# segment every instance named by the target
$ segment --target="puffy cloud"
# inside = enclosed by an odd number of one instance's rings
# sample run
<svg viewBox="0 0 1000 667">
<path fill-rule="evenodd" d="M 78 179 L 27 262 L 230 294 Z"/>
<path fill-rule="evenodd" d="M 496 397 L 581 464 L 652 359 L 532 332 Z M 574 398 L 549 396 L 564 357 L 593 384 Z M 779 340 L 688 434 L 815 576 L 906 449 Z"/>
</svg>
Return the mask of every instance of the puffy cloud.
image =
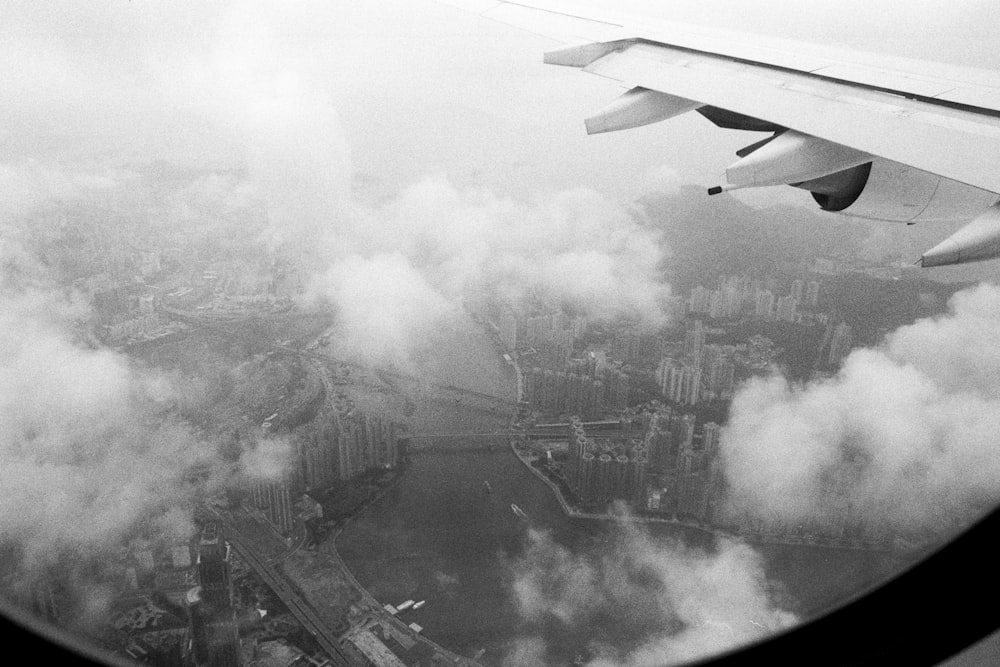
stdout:
<svg viewBox="0 0 1000 667">
<path fill-rule="evenodd" d="M 191 399 L 189 386 L 178 384 L 175 378 L 138 365 L 121 353 L 94 346 L 85 329 L 91 311 L 73 292 L 55 285 L 49 269 L 20 240 L 30 241 L 39 228 L 24 217 L 21 202 L 0 208 L 4 220 L 0 248 L 0 421 L 0 535 L 5 547 L 16 544 L 21 562 L 14 564 L 27 580 L 67 553 L 92 554 L 113 546 L 138 530 L 170 539 L 183 539 L 192 532 L 192 508 L 205 494 L 224 489 L 238 470 L 220 455 L 218 444 L 177 416 L 177 406 Z M 275 474 L 287 460 L 287 443 L 264 441 L 240 458 L 241 472 L 256 477 Z M 78 197 L 86 197 L 86 185 Z"/>
<path fill-rule="evenodd" d="M 241 441 L 236 461 L 228 460 L 215 440 L 178 417 L 175 407 L 191 397 L 183 394 L 191 388 L 153 370 L 140 368 L 122 354 L 84 344 L 77 335 L 78 321 L 88 310 L 37 281 L 27 288 L 23 279 L 15 286 L 0 280 L 0 415 L 0 534 L 4 547 L 16 545 L 20 562 L 4 564 L 18 569 L 26 582 L 66 554 L 88 555 L 102 552 L 138 532 L 166 539 L 186 539 L 193 530 L 193 508 L 198 501 L 233 484 L 236 475 L 253 479 L 276 479 L 287 469 L 291 452 L 287 440 Z M 32 273 L 29 266 L 19 273 Z"/>
<path fill-rule="evenodd" d="M 444 326 L 464 301 L 495 297 L 515 305 L 528 305 L 534 300 L 557 305 L 598 318 L 627 318 L 651 327 L 665 322 L 662 304 L 670 289 L 662 281 L 663 241 L 657 230 L 594 191 L 576 190 L 551 194 L 526 205 L 480 190 L 460 191 L 442 177 L 430 177 L 410 187 L 379 208 L 366 208 L 355 204 L 350 220 L 333 221 L 321 253 L 330 264 L 312 280 L 305 302 L 314 304 L 321 296 L 337 307 L 341 345 L 352 354 L 373 361 L 405 362 L 435 327 Z"/>
<path fill-rule="evenodd" d="M 428 178 L 407 188 L 385 206 L 365 207 L 351 198 L 351 150 L 338 116 L 339 91 L 325 64 L 351 57 L 352 42 L 325 38 L 323 26 L 336 20 L 319 6 L 289 8 L 266 2 L 248 6 L 186 7 L 178 13 L 155 8 L 123 12 L 65 6 L 61 14 L 23 4 L 12 15 L 18 26 L 47 26 L 0 48 L 0 60 L 30 74 L 4 84 L 11 92 L 0 104 L 0 118 L 31 139 L 35 150 L 14 151 L 42 162 L 0 171 L 0 181 L 17 181 L 23 207 L 97 189 L 93 183 L 81 185 L 66 165 L 86 165 L 76 172 L 104 174 L 99 167 L 158 159 L 194 166 L 243 165 L 255 196 L 266 208 L 268 224 L 260 240 L 297 258 L 301 269 L 340 307 L 347 346 L 360 351 L 358 334 L 377 334 L 371 359 L 404 358 L 416 342 L 400 334 L 426 330 L 443 310 L 431 291 L 457 307 L 463 299 L 491 294 L 519 303 L 537 298 L 605 318 L 626 316 L 651 325 L 662 323 L 661 238 L 657 231 L 605 197 L 585 189 L 537 195 L 531 202 L 516 202 L 478 189 L 459 190 L 442 177 Z M 362 287 L 350 272 L 372 280 L 375 267 L 389 270 L 374 283 L 389 291 L 416 297 L 429 309 L 402 308 L 393 319 L 383 299 L 370 302 L 375 311 L 365 312 L 362 298 L 347 299 L 346 288 Z M 213 191 L 208 183 L 170 211 L 211 225 L 212 215 L 198 215 Z M 208 209 L 240 208 L 249 193 L 228 187 L 215 194 L 227 200 Z M 650 176 L 650 183 L 666 183 L 676 178 L 665 168 Z M 38 126 L 30 118 L 49 119 Z"/>
<path fill-rule="evenodd" d="M 324 273 L 314 280 L 306 298 L 329 300 L 336 309 L 338 324 L 337 350 L 348 355 L 382 363 L 407 364 L 413 350 L 453 308 L 400 253 L 374 255 L 371 259 L 355 255 L 338 260 Z"/>
<path fill-rule="evenodd" d="M 285 473 L 289 471 L 294 455 L 292 443 L 288 439 L 279 437 L 273 437 L 258 440 L 247 444 L 239 459 L 240 471 L 247 479 L 255 481 L 280 481 Z"/>
<path fill-rule="evenodd" d="M 845 511 L 862 522 L 909 531 L 950 531 L 970 521 L 1000 498 L 1000 460 L 996 455 L 996 434 L 1000 428 L 1000 355 L 995 342 L 1000 329 L 1000 288 L 986 284 L 955 294 L 947 314 L 905 326 L 889 335 L 880 348 L 854 350 L 834 378 L 796 386 L 779 377 L 752 380 L 736 396 L 721 446 L 732 505 L 763 517 L 789 521 L 829 517 Z"/>
<path fill-rule="evenodd" d="M 764 574 L 762 557 L 747 545 L 721 539 L 710 552 L 692 548 L 677 541 L 653 538 L 638 528 L 622 522 L 611 544 L 586 555 L 579 555 L 556 543 L 547 533 L 531 530 L 525 555 L 511 564 L 513 595 L 527 631 L 511 649 L 504 664 L 550 665 L 551 661 L 543 635 L 546 622 L 553 620 L 564 626 L 598 627 L 598 621 L 611 638 L 631 637 L 631 645 L 602 643 L 602 631 L 594 631 L 588 651 L 595 656 L 588 664 L 594 667 L 642 667 L 686 661 L 749 641 L 792 624 L 797 618 L 772 602 L 769 584 Z"/>
<path fill-rule="evenodd" d="M 186 494 L 194 485 L 184 475 L 209 459 L 214 451 L 187 426 L 162 414 L 167 406 L 156 396 L 163 388 L 152 378 L 133 371 L 125 357 L 108 351 L 84 349 L 73 343 L 67 325 L 51 314 L 67 308 L 57 297 L 33 294 L 20 297 L 6 292 L 0 326 L 0 483 L 4 491 L 0 504 L 0 533 L 24 546 L 24 563 L 38 565 L 68 549 L 94 549 L 111 543 L 142 520 L 171 506 L 187 505 Z"/>
</svg>

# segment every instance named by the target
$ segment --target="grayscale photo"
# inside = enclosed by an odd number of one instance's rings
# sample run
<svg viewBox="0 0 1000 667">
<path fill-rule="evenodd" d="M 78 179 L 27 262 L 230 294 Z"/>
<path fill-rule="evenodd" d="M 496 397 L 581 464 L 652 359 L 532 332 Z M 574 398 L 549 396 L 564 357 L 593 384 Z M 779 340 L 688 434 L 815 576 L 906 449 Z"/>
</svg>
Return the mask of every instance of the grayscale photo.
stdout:
<svg viewBox="0 0 1000 667">
<path fill-rule="evenodd" d="M 622 667 L 779 665 L 984 667 L 1000 664 L 1000 584 L 993 545 L 1000 519 L 1000 4 L 979 0 L 792 2 L 785 0 L 332 0 L 9 2 L 0 11 L 0 626 L 9 663 L 173 667 Z"/>
</svg>

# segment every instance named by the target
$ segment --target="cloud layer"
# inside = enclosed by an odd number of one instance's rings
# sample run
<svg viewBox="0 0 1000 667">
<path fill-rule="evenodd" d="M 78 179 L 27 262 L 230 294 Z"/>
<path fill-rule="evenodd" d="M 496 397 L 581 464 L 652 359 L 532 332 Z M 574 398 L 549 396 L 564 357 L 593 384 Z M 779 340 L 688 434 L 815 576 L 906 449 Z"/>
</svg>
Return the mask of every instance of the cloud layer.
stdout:
<svg viewBox="0 0 1000 667">
<path fill-rule="evenodd" d="M 722 539 L 711 552 L 693 548 L 677 541 L 652 538 L 634 525 L 622 523 L 610 545 L 597 550 L 593 555 L 579 556 L 554 541 L 549 534 L 531 529 L 528 547 L 523 557 L 511 564 L 514 597 L 524 623 L 524 635 L 507 656 L 505 665 L 534 666 L 557 664 L 544 637 L 546 623 L 556 622 L 561 627 L 588 627 L 594 629 L 587 651 L 593 657 L 587 664 L 593 667 L 650 667 L 690 660 L 742 644 L 793 624 L 797 617 L 774 604 L 760 555 L 747 545 Z M 630 645 L 603 643 L 602 637 L 628 637 Z"/>
<path fill-rule="evenodd" d="M 223 489 L 238 474 L 267 479 L 280 472 L 289 455 L 287 442 L 245 443 L 245 456 L 235 461 L 221 457 L 218 443 L 177 416 L 177 406 L 196 400 L 197 387 L 174 376 L 138 366 L 123 354 L 95 346 L 86 326 L 92 314 L 78 294 L 53 282 L 52 268 L 39 261 L 30 242 L 47 228 L 32 224 L 23 194 L 9 189 L 11 203 L 0 207 L 0 336 L 0 510 L 0 535 L 5 547 L 15 543 L 21 556 L 14 566 L 22 575 L 35 575 L 67 553 L 90 554 L 114 545 L 138 530 L 168 539 L 186 539 L 194 527 L 191 520 L 194 504 L 209 493 Z M 49 205 L 70 207 L 86 199 L 91 188 L 106 192 L 107 184 L 86 181 L 71 198 L 71 188 L 58 188 L 55 195 L 42 193 L 34 183 L 28 193 Z"/>
<path fill-rule="evenodd" d="M 517 203 L 482 191 L 460 191 L 440 176 L 413 185 L 379 209 L 354 206 L 351 224 L 334 229 L 323 247 L 330 266 L 311 281 L 305 303 L 327 300 L 337 308 L 341 336 L 348 351 L 372 360 L 401 359 L 464 303 L 493 297 L 516 307 L 542 302 L 599 318 L 628 318 L 650 327 L 665 322 L 662 304 L 670 289 L 662 282 L 661 266 L 664 256 L 660 234 L 596 192 L 582 190 L 554 193 L 530 204 Z"/>
<path fill-rule="evenodd" d="M 796 522 L 813 518 L 827 519 L 846 507 L 854 519 L 905 532 L 949 532 L 978 516 L 1000 499 L 1000 457 L 996 456 L 1000 429 L 1000 351 L 995 343 L 1000 329 L 1000 287 L 986 284 L 957 293 L 944 316 L 917 321 L 890 334 L 880 348 L 854 350 L 835 377 L 803 386 L 793 385 L 780 377 L 752 380 L 736 395 L 721 447 L 733 505 L 761 517 Z"/>
</svg>

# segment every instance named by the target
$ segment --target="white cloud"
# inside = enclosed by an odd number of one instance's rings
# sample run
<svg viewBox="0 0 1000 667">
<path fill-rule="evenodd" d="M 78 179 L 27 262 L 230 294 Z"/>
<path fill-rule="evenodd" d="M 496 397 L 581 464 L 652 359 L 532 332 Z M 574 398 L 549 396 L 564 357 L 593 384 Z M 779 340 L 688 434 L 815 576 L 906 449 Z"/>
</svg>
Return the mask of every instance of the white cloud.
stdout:
<svg viewBox="0 0 1000 667">
<path fill-rule="evenodd" d="M 370 258 L 354 255 L 335 261 L 327 271 L 315 279 L 307 292 L 306 299 L 325 299 L 335 307 L 338 324 L 337 349 L 348 356 L 376 362 L 407 365 L 410 354 L 453 307 L 424 278 L 402 254 L 377 254 Z"/>
<path fill-rule="evenodd" d="M 828 518 L 848 506 L 851 515 L 871 524 L 913 531 L 952 531 L 965 524 L 1000 499 L 1000 460 L 996 455 L 1000 418 L 1000 354 L 995 343 L 1000 329 L 1000 290 L 992 284 L 957 293 L 946 315 L 922 320 L 891 333 L 880 348 L 853 351 L 836 377 L 798 387 L 779 377 L 753 380 L 737 394 L 721 446 L 733 506 L 764 516 L 793 522 L 810 518 Z"/>
<path fill-rule="evenodd" d="M 513 595 L 527 630 L 511 649 L 504 664 L 551 664 L 541 631 L 552 618 L 565 627 L 590 627 L 599 619 L 628 627 L 622 634 L 634 637 L 633 646 L 611 646 L 601 643 L 597 632 L 588 649 L 595 657 L 587 664 L 593 667 L 649 667 L 686 661 L 741 644 L 791 625 L 797 618 L 773 602 L 761 557 L 749 545 L 721 539 L 710 552 L 690 547 L 676 541 L 653 538 L 633 525 L 622 523 L 610 547 L 581 556 L 556 543 L 548 534 L 531 529 L 526 554 L 511 564 Z"/>
</svg>

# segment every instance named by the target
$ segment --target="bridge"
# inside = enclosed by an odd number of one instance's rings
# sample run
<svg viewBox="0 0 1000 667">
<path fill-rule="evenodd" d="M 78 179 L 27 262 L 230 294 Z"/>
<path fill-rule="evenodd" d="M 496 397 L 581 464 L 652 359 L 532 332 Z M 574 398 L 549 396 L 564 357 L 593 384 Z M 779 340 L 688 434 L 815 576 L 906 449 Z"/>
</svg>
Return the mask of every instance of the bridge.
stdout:
<svg viewBox="0 0 1000 667">
<path fill-rule="evenodd" d="M 434 453 L 453 453 L 483 451 L 490 451 L 506 446 L 511 435 L 506 431 L 494 432 L 435 433 L 424 433 L 402 437 L 401 441 L 405 443 L 407 454 Z"/>
<path fill-rule="evenodd" d="M 401 442 L 405 442 L 408 454 L 451 452 L 468 452 L 490 450 L 506 445 L 511 438 L 522 437 L 533 440 L 544 440 L 549 439 L 566 440 L 568 424 L 541 424 L 530 430 L 503 430 L 468 432 L 439 432 L 410 434 L 400 438 Z M 620 431 L 620 422 L 616 421 L 584 423 L 590 426 L 589 432 L 606 434 L 615 431 Z M 629 432 L 621 431 L 624 436 Z"/>
</svg>

